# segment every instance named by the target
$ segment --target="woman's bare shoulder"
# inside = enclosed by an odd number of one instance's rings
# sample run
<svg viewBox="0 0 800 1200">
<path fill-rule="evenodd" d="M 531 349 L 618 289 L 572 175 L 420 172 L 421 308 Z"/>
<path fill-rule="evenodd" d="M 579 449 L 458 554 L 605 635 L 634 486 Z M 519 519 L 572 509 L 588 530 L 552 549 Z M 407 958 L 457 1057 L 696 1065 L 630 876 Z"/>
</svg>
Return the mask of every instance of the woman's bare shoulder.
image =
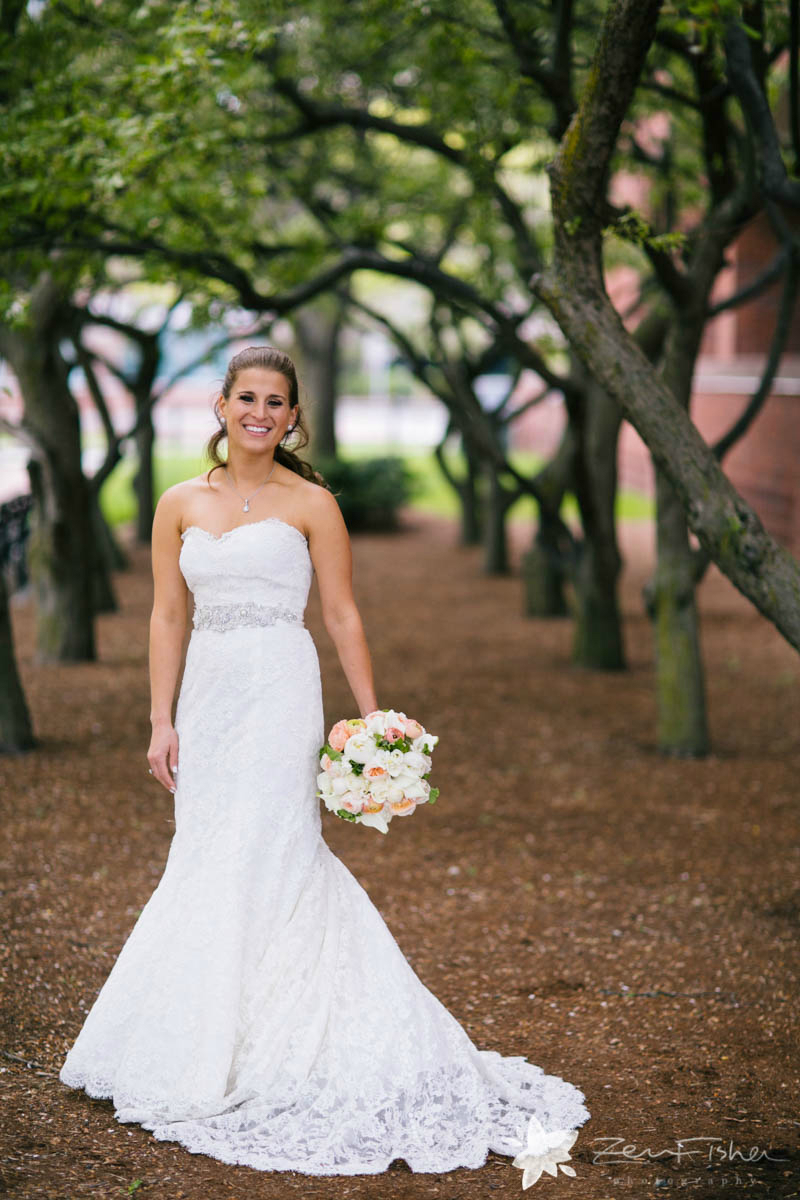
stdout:
<svg viewBox="0 0 800 1200">
<path fill-rule="evenodd" d="M 210 485 L 207 473 L 203 472 L 199 475 L 176 483 L 165 489 L 162 493 L 156 506 L 156 514 L 164 518 L 167 523 L 181 525 L 185 514 L 189 511 L 194 500 L 203 494 L 207 494 Z"/>
</svg>

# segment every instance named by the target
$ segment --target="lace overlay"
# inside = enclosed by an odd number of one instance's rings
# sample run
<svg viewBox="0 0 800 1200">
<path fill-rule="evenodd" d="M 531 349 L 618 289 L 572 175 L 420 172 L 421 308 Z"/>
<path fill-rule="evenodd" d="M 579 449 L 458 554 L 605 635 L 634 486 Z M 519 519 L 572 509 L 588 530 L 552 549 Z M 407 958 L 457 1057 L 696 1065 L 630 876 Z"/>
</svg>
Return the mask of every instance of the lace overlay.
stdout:
<svg viewBox="0 0 800 1200">
<path fill-rule="evenodd" d="M 175 806 L 175 831 L 162 878 L 142 910 L 61 1068 L 61 1082 L 112 1101 L 119 1122 L 140 1124 L 156 1137 L 233 1164 L 318 1175 L 381 1173 L 398 1157 L 419 1173 L 482 1166 L 489 1150 L 514 1156 L 522 1145 L 531 1112 L 549 1129 L 574 1129 L 590 1118 L 578 1088 L 521 1058 L 478 1049 L 458 1022 L 414 973 L 368 894 L 323 840 L 316 788 L 317 750 L 324 736 L 319 665 L 313 639 L 301 622 L 226 625 L 223 637 L 193 629 L 175 718 L 180 747 Z M 180 564 L 197 606 L 280 608 L 303 617 L 313 572 L 304 536 L 295 527 L 272 517 L 216 537 L 194 526 L 185 531 Z"/>
</svg>

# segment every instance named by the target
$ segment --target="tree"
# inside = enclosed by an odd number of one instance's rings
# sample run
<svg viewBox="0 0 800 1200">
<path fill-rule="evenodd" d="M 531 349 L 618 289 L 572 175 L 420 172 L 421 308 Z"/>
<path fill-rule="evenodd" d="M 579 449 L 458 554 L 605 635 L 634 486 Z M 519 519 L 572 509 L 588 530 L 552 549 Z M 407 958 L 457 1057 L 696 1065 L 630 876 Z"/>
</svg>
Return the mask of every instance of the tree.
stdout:
<svg viewBox="0 0 800 1200">
<path fill-rule="evenodd" d="M 655 34 L 660 0 L 612 0 L 604 20 L 589 79 L 550 172 L 555 241 L 553 263 L 534 278 L 531 284 L 548 305 L 570 341 L 601 385 L 613 396 L 647 444 L 657 464 L 682 503 L 689 525 L 712 560 L 794 646 L 800 647 L 800 565 L 764 531 L 761 521 L 725 477 L 712 450 L 703 440 L 665 379 L 653 367 L 624 328 L 605 291 L 602 266 L 602 234 L 609 217 L 606 191 L 611 155 Z M 784 189 L 778 184 L 773 185 L 782 196 Z"/>
<path fill-rule="evenodd" d="M 214 9 L 209 4 L 148 7 L 134 27 L 125 4 L 55 14 L 74 38 L 78 16 L 83 39 L 58 109 L 74 141 L 97 169 L 81 174 L 63 152 L 58 163 L 70 186 L 39 199 L 32 215 L 6 190 L 5 235 L 16 244 L 47 245 L 67 255 L 86 251 L 135 255 L 150 263 L 210 279 L 252 311 L 288 312 L 361 269 L 410 279 L 483 321 L 506 351 L 564 392 L 574 429 L 578 492 L 587 540 L 614 535 L 608 500 L 614 471 L 595 471 L 589 448 L 599 443 L 579 425 L 602 412 L 603 461 L 610 464 L 620 388 L 586 351 L 595 328 L 581 330 L 561 312 L 603 279 L 602 231 L 631 236 L 640 219 L 608 205 L 609 158 L 622 119 L 653 110 L 641 101 L 644 91 L 660 105 L 682 92 L 663 79 L 664 61 L 681 86 L 691 66 L 690 30 L 706 28 L 689 4 L 689 36 L 671 18 L 658 38 L 659 59 L 636 96 L 659 11 L 647 6 L 653 24 L 620 106 L 590 60 L 599 7 L 470 0 L 454 14 L 365 0 L 355 9 L 332 0 L 278 6 L 271 29 L 258 25 L 256 7 L 244 1 Z M 585 175 L 583 118 L 614 110 L 616 127 L 606 156 L 592 159 L 588 172 L 601 165 L 588 207 L 567 211 L 554 191 L 554 264 L 565 262 L 563 240 L 594 251 L 587 278 L 572 298 L 553 300 L 561 282 L 548 264 L 551 232 L 542 221 L 536 182 L 550 150 L 543 128 L 564 139 L 556 168 Z M 697 565 L 666 483 L 687 504 L 671 473 L 656 434 L 662 557 L 656 605 L 674 631 L 659 658 L 659 677 L 665 681 L 682 646 L 688 672 L 700 662 L 692 597 Z M 726 246 L 750 200 L 729 212 L 730 161 L 708 158 L 719 236 L 695 239 L 699 296 L 707 297 Z M 592 376 L 579 382 L 541 338 L 523 335 L 516 316 L 531 309 L 531 274 Z M 747 157 L 746 140 L 721 126 L 714 44 L 699 37 L 698 74 L 711 71 L 711 93 L 695 71 L 698 136 L 710 147 L 728 142 Z M 687 395 L 688 367 L 708 306 L 698 301 L 690 322 L 675 303 L 662 339 L 672 395 Z M 619 561 L 610 548 L 584 561 L 585 619 L 606 645 Z M 670 243 L 646 228 L 636 236 L 653 278 L 667 293 L 686 280 Z M 20 178 L 41 178 L 62 146 L 56 129 L 15 149 Z M 98 150 L 95 129 L 75 97 L 90 95 L 106 136 Z M 741 104 L 763 120 L 763 103 L 746 88 Z M 726 551 L 742 558 L 750 543 L 736 534 Z M 781 628 L 786 604 L 762 597 Z M 634 134 L 627 162 L 649 157 Z M 47 74 L 39 89 L 48 100 L 61 85 Z M 779 174 L 769 195 L 787 192 Z M 178 127 L 165 134 L 164 110 Z M 615 313 L 614 332 L 629 337 Z M 232 186 L 231 152 L 235 156 L 237 188 Z M 715 505 L 719 470 L 710 480 Z M 105 68 L 98 88 L 98 55 Z M 777 552 L 768 538 L 763 554 Z"/>
</svg>

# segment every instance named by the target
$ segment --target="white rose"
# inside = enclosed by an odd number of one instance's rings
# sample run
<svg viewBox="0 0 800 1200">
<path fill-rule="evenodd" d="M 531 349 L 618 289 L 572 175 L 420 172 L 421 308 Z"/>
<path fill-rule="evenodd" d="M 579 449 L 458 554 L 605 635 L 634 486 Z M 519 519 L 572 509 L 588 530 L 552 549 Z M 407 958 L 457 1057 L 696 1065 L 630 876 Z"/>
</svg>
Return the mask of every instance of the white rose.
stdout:
<svg viewBox="0 0 800 1200">
<path fill-rule="evenodd" d="M 412 750 L 423 752 L 430 752 L 439 740 L 439 736 L 424 732 L 411 741 Z"/>
<path fill-rule="evenodd" d="M 391 776 L 395 776 L 403 770 L 407 755 L 401 750 L 396 748 L 385 752 L 387 755 L 387 770 Z"/>
</svg>

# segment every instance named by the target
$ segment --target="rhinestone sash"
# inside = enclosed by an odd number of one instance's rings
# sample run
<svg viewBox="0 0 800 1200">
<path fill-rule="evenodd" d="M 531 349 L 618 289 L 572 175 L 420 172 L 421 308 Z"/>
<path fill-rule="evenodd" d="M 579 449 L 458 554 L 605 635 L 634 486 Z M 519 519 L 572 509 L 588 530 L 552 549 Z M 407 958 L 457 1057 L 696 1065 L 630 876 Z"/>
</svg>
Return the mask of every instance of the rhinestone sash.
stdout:
<svg viewBox="0 0 800 1200">
<path fill-rule="evenodd" d="M 303 626 L 303 615 L 282 605 L 260 605 L 253 602 L 243 602 L 217 605 L 196 605 L 194 613 L 193 624 L 195 629 L 200 630 L 226 631 L 235 628 L 268 626 L 280 621 Z"/>
</svg>

